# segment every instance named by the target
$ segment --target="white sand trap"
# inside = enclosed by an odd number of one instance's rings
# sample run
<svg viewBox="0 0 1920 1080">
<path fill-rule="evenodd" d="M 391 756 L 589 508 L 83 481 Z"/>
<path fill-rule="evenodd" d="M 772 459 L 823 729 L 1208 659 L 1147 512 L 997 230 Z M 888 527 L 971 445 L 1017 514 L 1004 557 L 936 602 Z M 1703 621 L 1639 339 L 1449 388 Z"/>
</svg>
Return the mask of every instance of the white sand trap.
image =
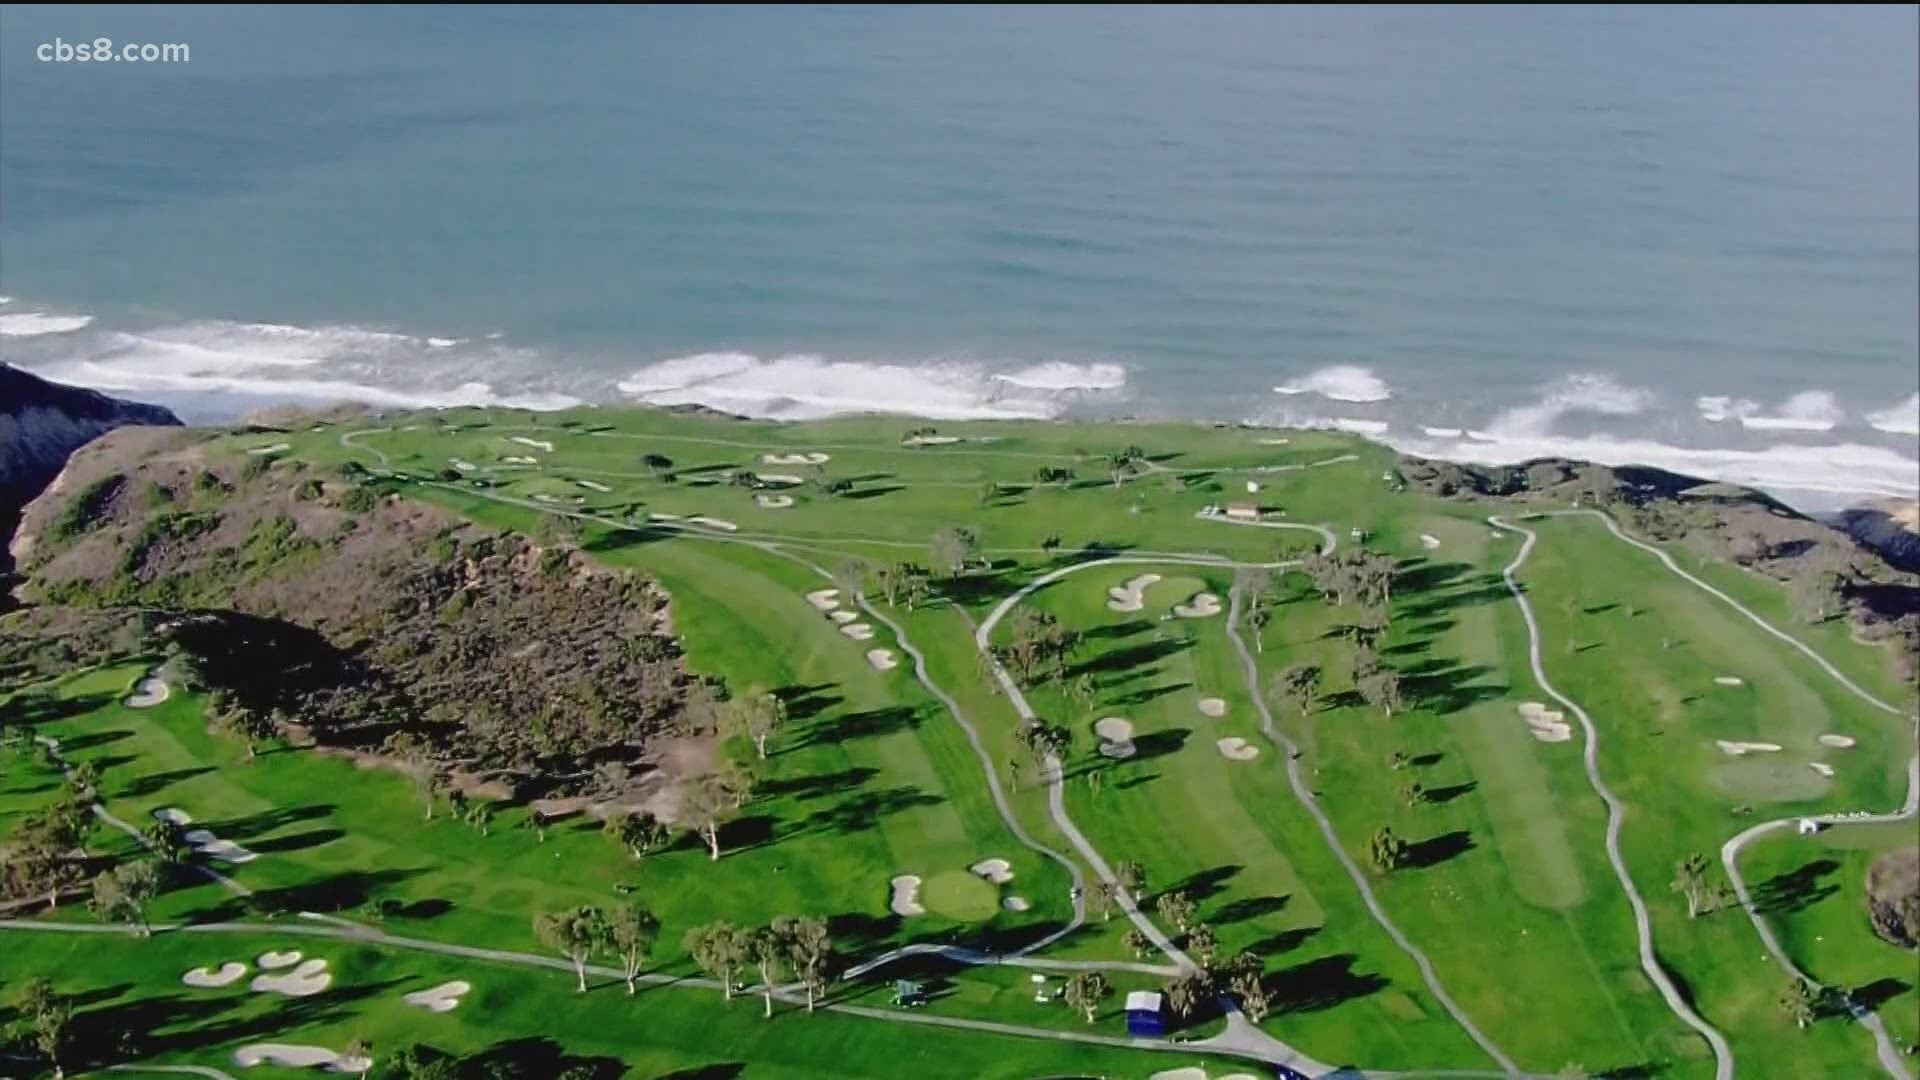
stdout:
<svg viewBox="0 0 1920 1080">
<path fill-rule="evenodd" d="M 222 840 L 210 831 L 203 829 L 193 829 L 183 833 L 183 839 L 203 855 L 236 865 L 253 861 L 258 857 L 256 853 L 230 841 Z"/>
<path fill-rule="evenodd" d="M 1823 734 L 1818 737 L 1818 741 L 1821 745 L 1832 748 L 1846 749 L 1856 747 L 1856 741 L 1853 737 L 1837 734 Z"/>
<path fill-rule="evenodd" d="M 1835 771 L 1833 767 L 1827 764 L 1819 762 L 1809 762 L 1809 767 L 1821 776 L 1830 778 L 1835 775 Z"/>
<path fill-rule="evenodd" d="M 737 531 L 739 525 L 730 521 L 699 515 L 688 517 L 687 521 L 730 532 Z"/>
<path fill-rule="evenodd" d="M 303 954 L 298 951 L 270 951 L 260 955 L 256 960 L 257 965 L 264 970 L 270 971 L 293 967 L 303 959 Z"/>
<path fill-rule="evenodd" d="M 828 617 L 835 623 L 844 624 L 856 621 L 861 617 L 858 613 L 848 610 L 836 610 L 828 613 Z"/>
<path fill-rule="evenodd" d="M 1733 676 L 1719 676 L 1713 680 L 1718 685 L 1732 687 L 1744 685 L 1744 681 L 1742 678 Z"/>
<path fill-rule="evenodd" d="M 806 594 L 806 601 L 817 610 L 824 612 L 829 611 L 838 606 L 839 589 L 823 589 Z"/>
<path fill-rule="evenodd" d="M 975 863 L 969 868 L 971 872 L 996 885 L 1003 885 L 1013 880 L 1014 876 L 1009 861 L 999 858 L 989 858 Z"/>
<path fill-rule="evenodd" d="M 898 662 L 893 652 L 887 649 L 876 649 L 866 652 L 866 660 L 877 670 L 885 671 L 894 669 Z"/>
<path fill-rule="evenodd" d="M 278 993 L 286 996 L 303 997 L 315 995 L 325 990 L 332 983 L 332 975 L 326 971 L 327 961 L 323 959 L 305 960 L 285 974 L 255 976 L 251 984 L 252 991 Z"/>
<path fill-rule="evenodd" d="M 1441 546 L 1441 542 L 1438 538 L 1431 535 L 1422 533 L 1419 538 L 1423 548 L 1430 550 L 1437 549 Z"/>
<path fill-rule="evenodd" d="M 291 445 L 283 442 L 264 447 L 255 448 L 247 451 L 248 455 L 262 456 L 282 453 L 292 449 Z"/>
<path fill-rule="evenodd" d="M 793 496 L 783 495 L 776 495 L 760 494 L 755 496 L 756 505 L 764 509 L 781 509 L 790 508 L 796 504 Z"/>
<path fill-rule="evenodd" d="M 1122 759 L 1134 756 L 1136 749 L 1132 740 L 1133 726 L 1130 721 L 1119 717 L 1108 717 L 1095 722 L 1094 733 L 1102 740 L 1097 752 L 1109 758 Z"/>
<path fill-rule="evenodd" d="M 512 436 L 510 441 L 549 453 L 553 452 L 553 446 L 550 442 L 542 441 L 520 436 Z"/>
<path fill-rule="evenodd" d="M 532 495 L 532 499 L 538 502 L 549 504 L 559 501 L 552 496 L 544 493 L 536 493 Z"/>
<path fill-rule="evenodd" d="M 234 1060 L 240 1067 L 247 1068 L 265 1064 L 293 1068 L 323 1067 L 333 1073 L 362 1073 L 371 1068 L 371 1061 L 363 1058 L 345 1056 L 324 1047 L 292 1044 L 261 1043 L 242 1046 L 235 1051 Z"/>
<path fill-rule="evenodd" d="M 890 884 L 892 892 L 889 904 L 890 909 L 894 914 L 902 916 L 915 916 L 925 914 L 925 907 L 917 900 L 922 878 L 914 875 L 901 875 L 891 879 Z"/>
<path fill-rule="evenodd" d="M 133 694 L 124 699 L 124 705 L 133 708 L 148 708 L 165 702 L 170 697 L 170 690 L 166 681 L 153 677 L 148 677 L 138 683 Z"/>
<path fill-rule="evenodd" d="M 1198 700 L 1198 710 L 1202 715 L 1212 718 L 1223 717 L 1227 711 L 1227 704 L 1224 699 L 1216 697 L 1205 697 Z"/>
<path fill-rule="evenodd" d="M 186 811 L 171 807 L 164 807 L 153 810 L 151 816 L 157 820 L 164 821 L 183 827 L 191 824 L 193 819 Z"/>
<path fill-rule="evenodd" d="M 607 485 L 592 481 L 584 480 L 575 480 L 576 485 L 582 488 L 601 493 L 609 493 L 612 489 Z"/>
<path fill-rule="evenodd" d="M 761 458 L 762 463 L 770 465 L 815 465 L 824 464 L 831 459 L 829 454 L 817 452 L 781 454 L 763 454 Z"/>
<path fill-rule="evenodd" d="M 1221 755 L 1230 760 L 1242 761 L 1253 760 L 1259 757 L 1260 752 L 1258 748 L 1248 743 L 1245 739 L 1237 737 L 1229 737 L 1216 740 L 1216 746 Z"/>
<path fill-rule="evenodd" d="M 1740 742 L 1721 740 L 1716 740 L 1716 744 L 1722 752 L 1731 756 L 1742 756 L 1748 753 L 1768 753 L 1781 751 L 1782 747 L 1778 744 L 1751 742 Z"/>
<path fill-rule="evenodd" d="M 471 991 L 471 985 L 463 980 L 452 980 L 426 990 L 406 994 L 403 1000 L 408 1004 L 438 1013 L 450 1012 L 459 1005 L 461 997 Z"/>
<path fill-rule="evenodd" d="M 804 483 L 804 478 L 790 474 L 768 473 L 756 473 L 756 478 L 760 483 L 794 486 Z"/>
<path fill-rule="evenodd" d="M 502 459 L 504 463 L 520 465 L 538 465 L 538 459 L 532 457 L 520 456 L 507 456 Z"/>
<path fill-rule="evenodd" d="M 1016 895 L 1007 897 L 1002 900 L 1002 907 L 1006 910 L 1012 912 L 1024 912 L 1030 909 L 1030 903 L 1026 898 Z"/>
<path fill-rule="evenodd" d="M 1290 443 L 1290 438 L 1280 437 L 1278 438 L 1263 438 L 1259 440 L 1260 444 L 1265 445 L 1286 445 Z"/>
<path fill-rule="evenodd" d="M 1517 712 L 1527 724 L 1536 739 L 1543 742 L 1556 743 L 1569 741 L 1573 735 L 1571 725 L 1567 723 L 1563 712 L 1553 710 L 1539 702 L 1525 702 L 1517 706 Z"/>
<path fill-rule="evenodd" d="M 850 623 L 840 627 L 841 634 L 858 641 L 870 640 L 874 635 L 873 627 L 864 623 Z"/>
<path fill-rule="evenodd" d="M 1149 1080 L 1208 1080 L 1208 1076 L 1204 1068 L 1194 1067 L 1185 1067 L 1177 1069 L 1165 1070 L 1152 1074 Z"/>
<path fill-rule="evenodd" d="M 903 445 L 916 446 L 948 445 L 962 441 L 960 437 L 937 435 L 922 435 L 903 440 Z"/>
<path fill-rule="evenodd" d="M 1218 615 L 1222 610 L 1220 598 L 1213 593 L 1203 592 L 1197 594 L 1186 604 L 1176 605 L 1172 610 L 1175 615 L 1184 618 L 1204 618 Z"/>
<path fill-rule="evenodd" d="M 1161 575 L 1148 573 L 1140 575 L 1128 581 L 1125 585 L 1112 587 L 1108 589 L 1109 600 L 1107 605 L 1109 609 L 1118 612 L 1136 612 L 1142 610 L 1144 603 L 1144 593 L 1147 588 L 1161 580 Z"/>
<path fill-rule="evenodd" d="M 225 962 L 217 970 L 204 967 L 192 969 L 183 974 L 180 981 L 190 987 L 207 989 L 225 987 L 237 981 L 249 970 L 245 964 L 237 962 Z"/>
<path fill-rule="evenodd" d="M 451 458 L 449 460 L 452 467 L 456 470 L 462 472 L 471 472 L 476 470 L 478 467 L 471 463 L 458 458 Z"/>
</svg>

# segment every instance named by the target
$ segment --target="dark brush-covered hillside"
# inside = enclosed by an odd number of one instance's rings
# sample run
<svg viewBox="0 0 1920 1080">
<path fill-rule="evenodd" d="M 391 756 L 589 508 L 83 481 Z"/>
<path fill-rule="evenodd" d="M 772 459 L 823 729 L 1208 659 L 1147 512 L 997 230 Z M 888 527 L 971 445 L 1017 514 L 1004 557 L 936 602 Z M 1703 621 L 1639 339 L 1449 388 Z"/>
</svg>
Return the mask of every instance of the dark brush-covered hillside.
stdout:
<svg viewBox="0 0 1920 1080">
<path fill-rule="evenodd" d="M 422 737 L 444 761 L 546 790 L 580 788 L 599 762 L 631 760 L 650 739 L 675 727 L 695 690 L 665 624 L 667 598 L 650 579 L 593 565 L 577 552 L 478 527 L 433 508 L 378 493 L 349 472 L 324 474 L 297 463 L 209 454 L 206 433 L 182 429 L 127 429 L 102 438 L 74 455 L 54 487 L 28 507 L 13 546 L 29 608 L 0 622 L 0 678 L 9 668 L 21 676 L 138 647 L 171 654 L 170 672 L 214 691 L 220 706 L 302 729 L 321 743 L 374 749 L 401 731 Z"/>
</svg>

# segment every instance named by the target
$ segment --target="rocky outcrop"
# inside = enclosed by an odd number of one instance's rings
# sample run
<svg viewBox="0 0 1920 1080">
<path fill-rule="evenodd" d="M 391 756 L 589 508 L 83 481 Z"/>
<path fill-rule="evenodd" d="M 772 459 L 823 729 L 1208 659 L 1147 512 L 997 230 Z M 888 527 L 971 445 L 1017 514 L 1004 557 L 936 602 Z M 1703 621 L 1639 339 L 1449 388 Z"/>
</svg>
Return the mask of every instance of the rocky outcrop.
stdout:
<svg viewBox="0 0 1920 1080">
<path fill-rule="evenodd" d="M 1890 564 L 1904 570 L 1920 572 L 1920 503 L 1913 500 L 1887 500 L 1870 506 L 1850 509 L 1836 515 L 1833 523 L 1862 544 L 1876 551 Z"/>
<path fill-rule="evenodd" d="M 49 485 L 75 450 L 110 430 L 131 425 L 181 426 L 179 418 L 165 408 L 113 398 L 90 390 L 54 383 L 0 362 L 0 538 L 11 537 L 22 508 Z M 10 560 L 0 544 L 0 574 L 10 570 Z"/>
</svg>

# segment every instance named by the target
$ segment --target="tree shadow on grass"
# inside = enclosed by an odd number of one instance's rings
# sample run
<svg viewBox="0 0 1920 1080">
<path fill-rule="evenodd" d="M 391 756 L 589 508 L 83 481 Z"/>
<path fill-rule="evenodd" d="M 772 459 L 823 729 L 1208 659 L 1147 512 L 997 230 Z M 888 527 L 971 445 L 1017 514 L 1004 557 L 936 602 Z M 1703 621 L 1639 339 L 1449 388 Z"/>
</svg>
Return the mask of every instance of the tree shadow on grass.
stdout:
<svg viewBox="0 0 1920 1080">
<path fill-rule="evenodd" d="M 742 1062 L 720 1062 L 706 1065 L 690 1067 L 659 1075 L 655 1080 L 734 1080 L 745 1072 L 748 1063 Z"/>
<path fill-rule="evenodd" d="M 330 817 L 337 808 L 328 804 L 310 804 L 305 806 L 279 808 L 242 818 L 222 820 L 208 823 L 205 827 L 213 831 L 222 838 L 235 841 L 244 841 L 267 834 L 288 826 Z"/>
<path fill-rule="evenodd" d="M 1129 708 L 1140 706 L 1161 697 L 1191 688 L 1193 684 L 1189 682 L 1178 682 L 1132 690 L 1111 698 L 1111 704 L 1116 707 Z"/>
<path fill-rule="evenodd" d="M 1464 783 L 1434 788 L 1426 790 L 1423 797 L 1425 801 L 1429 803 L 1442 804 L 1447 803 L 1470 793 L 1477 789 L 1477 781 L 1468 781 Z"/>
<path fill-rule="evenodd" d="M 644 525 L 627 525 L 620 528 L 608 529 L 581 544 L 582 551 L 594 554 L 606 554 L 642 546 L 670 538 L 674 535 L 672 531 Z"/>
<path fill-rule="evenodd" d="M 904 490 L 906 486 L 898 484 L 890 484 L 866 488 L 862 488 L 839 495 L 839 499 L 849 501 L 864 501 L 880 497 Z"/>
<path fill-rule="evenodd" d="M 768 780 L 758 786 L 758 794 L 773 798 L 789 797 L 802 801 L 827 795 L 837 791 L 859 787 L 878 773 L 877 769 L 869 767 L 854 767 L 833 772 Z"/>
<path fill-rule="evenodd" d="M 119 789 L 116 797 L 124 799 L 137 799 L 156 794 L 177 783 L 192 779 L 216 771 L 214 766 L 196 766 L 151 774 L 131 780 Z"/>
<path fill-rule="evenodd" d="M 1429 661 L 1402 672 L 1403 686 L 1406 696 L 1421 707 L 1443 715 L 1463 710 L 1482 701 L 1504 696 L 1510 689 L 1503 685 L 1472 682 L 1493 670 L 1484 665 L 1460 665 L 1448 666 L 1445 662 Z"/>
<path fill-rule="evenodd" d="M 72 735 L 59 739 L 59 753 L 71 761 L 76 752 L 87 750 L 120 742 L 133 736 L 135 732 L 125 729 L 115 729 L 107 731 Z"/>
<path fill-rule="evenodd" d="M 497 1043 L 463 1057 L 461 1075 L 474 1076 L 557 1077 L 574 1069 L 596 1080 L 616 1080 L 626 1074 L 628 1067 L 617 1059 L 604 1056 L 582 1056 L 567 1053 L 560 1044 L 547 1037 L 526 1037 Z M 696 1070 L 683 1070 L 675 1075 L 723 1078 L 737 1076 L 744 1066 L 715 1065 Z M 487 1070 L 512 1070 L 503 1072 Z"/>
<path fill-rule="evenodd" d="M 1354 954 L 1344 953 L 1311 960 L 1267 975 L 1263 980 L 1269 989 L 1272 1012 L 1279 1015 L 1323 1010 L 1379 992 L 1388 986 L 1388 980 L 1377 974 L 1356 972 L 1353 967 L 1359 958 Z"/>
<path fill-rule="evenodd" d="M 1193 873 L 1156 891 L 1155 898 L 1176 892 L 1183 892 L 1197 904 L 1219 894 L 1244 867 L 1236 864 L 1226 864 Z"/>
<path fill-rule="evenodd" d="M 1162 659 L 1191 649 L 1195 645 L 1191 640 L 1161 639 L 1122 647 L 1070 666 L 1065 673 L 1069 679 L 1088 674 L 1130 671 L 1152 665 Z"/>
<path fill-rule="evenodd" d="M 813 685 L 797 685 L 783 688 L 774 692 L 784 705 L 790 722 L 797 722 L 810 719 L 826 709 L 844 700 L 840 695 L 832 693 L 838 684 L 826 683 Z"/>
<path fill-rule="evenodd" d="M 1136 753 L 1132 761 L 1145 761 L 1175 753 L 1182 749 L 1192 733 L 1190 728 L 1171 728 L 1145 734 L 1134 739 Z"/>
<path fill-rule="evenodd" d="M 1753 909 L 1761 915 L 1782 915 L 1800 911 L 1837 893 L 1839 886 L 1826 880 L 1836 874 L 1840 867 L 1835 860 L 1823 858 L 1811 861 L 1794 870 L 1777 875 L 1755 887 L 1753 891 Z"/>
<path fill-rule="evenodd" d="M 1321 926 L 1303 926 L 1285 930 L 1260 940 L 1248 946 L 1248 950 L 1256 955 L 1264 957 L 1276 955 L 1293 951 L 1320 932 Z"/>
<path fill-rule="evenodd" d="M 253 851 L 263 854 L 299 851 L 327 844 L 346 836 L 342 830 L 331 828 L 320 828 L 285 836 L 249 842 L 247 846 Z"/>
<path fill-rule="evenodd" d="M 1913 985 L 1900 979 L 1890 977 L 1880 979 L 1852 990 L 1848 995 L 1855 1004 L 1868 1011 L 1877 1011 L 1888 1002 L 1912 990 Z"/>
<path fill-rule="evenodd" d="M 1080 636 L 1084 642 L 1094 642 L 1133 636 L 1153 629 L 1153 623 L 1140 619 L 1132 619 L 1124 622 L 1094 627 L 1082 632 Z"/>
<path fill-rule="evenodd" d="M 1290 893 L 1276 896 L 1248 897 L 1233 901 L 1220 907 L 1209 921 L 1216 926 L 1230 924 L 1275 914 L 1285 909 L 1291 900 Z"/>
<path fill-rule="evenodd" d="M 256 891 L 251 899 L 235 901 L 242 914 L 250 907 L 253 911 L 284 914 L 308 911 L 337 913 L 362 908 L 377 892 L 416 876 L 422 870 L 397 868 L 372 871 L 346 871 L 320 880 Z M 231 920 L 237 914 L 225 910 L 234 905 L 222 905 L 210 914 L 210 918 L 222 921 Z"/>
<path fill-rule="evenodd" d="M 1456 562 L 1440 562 L 1421 559 L 1414 559 L 1402 564 L 1393 577 L 1393 588 L 1396 595 L 1407 596 L 1429 592 L 1459 581 L 1475 569 L 1471 564 Z"/>
<path fill-rule="evenodd" d="M 911 785 L 902 785 L 876 792 L 864 792 L 811 815 L 804 823 L 784 834 L 782 838 L 823 831 L 843 835 L 864 831 L 878 825 L 881 818 L 917 807 L 938 804 L 944 800 Z"/>
<path fill-rule="evenodd" d="M 1467 830 L 1456 830 L 1410 844 L 1406 852 L 1405 865 L 1417 869 L 1429 868 L 1450 860 L 1473 848 L 1476 844 Z"/>
</svg>

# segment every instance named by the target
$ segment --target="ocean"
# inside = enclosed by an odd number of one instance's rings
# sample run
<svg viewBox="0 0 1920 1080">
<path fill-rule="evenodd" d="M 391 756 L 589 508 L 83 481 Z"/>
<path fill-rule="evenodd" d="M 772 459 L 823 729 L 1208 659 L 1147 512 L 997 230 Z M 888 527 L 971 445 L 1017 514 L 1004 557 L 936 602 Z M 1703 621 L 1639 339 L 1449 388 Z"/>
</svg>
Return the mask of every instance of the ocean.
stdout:
<svg viewBox="0 0 1920 1080">
<path fill-rule="evenodd" d="M 1920 30 L 1914 8 L 1796 9 L 101 8 L 0 8 L 0 355 L 46 376 L 169 404 L 195 419 L 228 419 L 259 401 L 360 399 L 386 406 L 439 403 L 691 402 L 785 419 L 876 409 L 937 417 L 1139 416 L 1337 426 L 1433 456 L 1498 463 L 1546 454 L 1651 464 L 1759 486 L 1810 508 L 1920 492 Z M 42 63 L 40 45 L 101 39 L 189 45 L 186 63 Z"/>
</svg>

